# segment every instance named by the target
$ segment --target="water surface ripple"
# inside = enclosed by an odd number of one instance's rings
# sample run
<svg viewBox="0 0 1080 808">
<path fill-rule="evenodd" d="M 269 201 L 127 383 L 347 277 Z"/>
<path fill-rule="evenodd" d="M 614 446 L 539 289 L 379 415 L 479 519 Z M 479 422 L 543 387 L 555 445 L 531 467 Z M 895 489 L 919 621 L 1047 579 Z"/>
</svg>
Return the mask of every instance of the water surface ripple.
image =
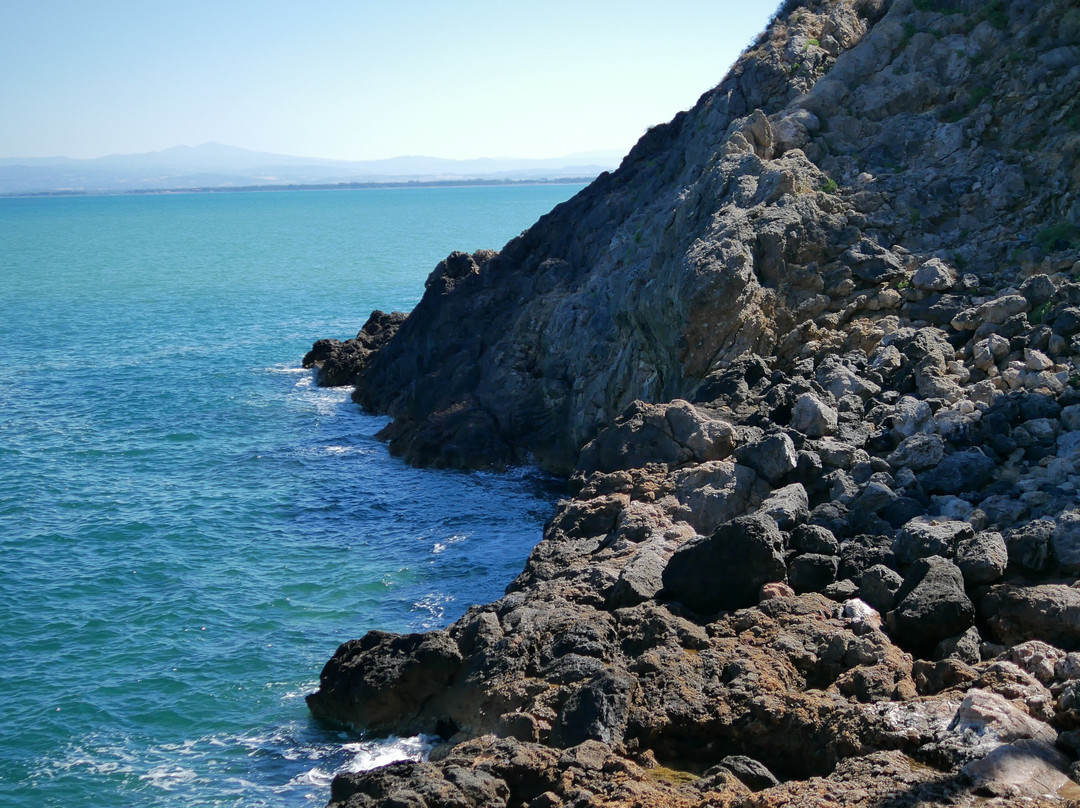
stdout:
<svg viewBox="0 0 1080 808">
<path fill-rule="evenodd" d="M 323 805 L 333 773 L 423 752 L 423 738 L 374 741 L 340 733 L 310 721 L 303 699 L 336 645 L 371 628 L 410 630 L 444 626 L 473 603 L 493 599 L 521 568 L 557 493 L 551 482 L 526 471 L 503 475 L 420 471 L 392 459 L 374 435 L 386 420 L 359 412 L 344 390 L 317 389 L 298 361 L 315 336 L 350 336 L 371 308 L 407 309 L 414 305 L 428 271 L 451 249 L 498 247 L 577 188 L 527 187 L 0 200 L 0 531 L 0 804 L 15 806 Z"/>
</svg>

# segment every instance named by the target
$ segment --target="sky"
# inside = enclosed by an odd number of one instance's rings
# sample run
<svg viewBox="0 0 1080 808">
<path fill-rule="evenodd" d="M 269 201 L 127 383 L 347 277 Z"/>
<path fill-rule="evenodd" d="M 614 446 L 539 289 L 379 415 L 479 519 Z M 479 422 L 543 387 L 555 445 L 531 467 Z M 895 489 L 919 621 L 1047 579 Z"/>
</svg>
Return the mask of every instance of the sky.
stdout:
<svg viewBox="0 0 1080 808">
<path fill-rule="evenodd" d="M 668 120 L 717 83 L 766 23 L 776 4 L 726 0 L 546 0 L 382 0 L 262 2 L 235 0 L 0 0 L 0 157 L 91 157 L 152 151 L 213 141 L 252 150 L 355 161 L 413 154 L 460 159 L 483 157 L 554 157 L 597 150 L 627 151 L 648 127 Z"/>
</svg>

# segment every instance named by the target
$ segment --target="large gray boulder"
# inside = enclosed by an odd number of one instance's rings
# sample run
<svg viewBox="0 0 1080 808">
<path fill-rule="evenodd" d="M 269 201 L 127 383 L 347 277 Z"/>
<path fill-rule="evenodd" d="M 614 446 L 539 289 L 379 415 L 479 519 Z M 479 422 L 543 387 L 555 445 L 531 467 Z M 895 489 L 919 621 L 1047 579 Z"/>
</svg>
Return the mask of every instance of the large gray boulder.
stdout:
<svg viewBox="0 0 1080 808">
<path fill-rule="evenodd" d="M 794 429 L 812 438 L 820 437 L 831 434 L 837 429 L 838 415 L 837 410 L 826 403 L 812 393 L 804 393 L 797 399 L 792 411 L 790 426 Z"/>
<path fill-rule="evenodd" d="M 1008 564 L 1008 552 L 1002 535 L 994 531 L 983 531 L 969 537 L 959 539 L 956 547 L 955 560 L 969 586 L 992 583 L 1000 579 L 1004 574 Z"/>
<path fill-rule="evenodd" d="M 918 479 L 927 494 L 957 494 L 969 491 L 977 491 L 989 482 L 996 468 L 996 463 L 976 448 L 948 455 L 934 467 L 919 474 Z"/>
<path fill-rule="evenodd" d="M 752 469 L 773 485 L 778 484 L 785 475 L 796 468 L 797 456 L 793 441 L 785 434 L 780 433 L 740 446 L 734 454 L 739 463 Z"/>
<path fill-rule="evenodd" d="M 714 418 L 685 401 L 678 400 L 665 404 L 657 405 L 634 401 L 612 425 L 602 430 L 582 449 L 578 463 L 578 470 L 586 474 L 595 471 L 609 472 L 642 467 L 649 463 L 663 463 L 669 465 L 720 460 L 731 454 L 735 439 L 734 430 L 727 422 Z"/>
<path fill-rule="evenodd" d="M 928 517 L 917 517 L 903 525 L 896 535 L 893 542 L 893 550 L 899 563 L 908 565 L 917 559 L 932 556 L 952 557 L 959 541 L 973 537 L 974 531 L 968 523 L 955 520 L 939 520 Z"/>
<path fill-rule="evenodd" d="M 690 541 L 673 554 L 662 574 L 664 596 L 678 601 L 701 614 L 740 608 L 756 603 L 763 583 L 785 580 L 786 572 L 783 537 L 774 521 L 765 515 L 755 515 L 737 518 L 719 527 L 710 537 Z"/>
<path fill-rule="evenodd" d="M 1041 640 L 1068 651 L 1080 650 L 1080 589 L 1060 584 L 1048 584 L 1032 586 L 1023 586 L 1012 584 L 998 584 L 991 587 L 980 603 L 980 612 L 993 634 L 994 641 L 1011 645 L 1034 639 Z"/>
<path fill-rule="evenodd" d="M 789 531 L 806 522 L 809 516 L 809 500 L 806 490 L 802 484 L 794 483 L 775 490 L 764 500 L 757 512 L 771 517 L 782 530 Z"/>
<path fill-rule="evenodd" d="M 974 605 L 965 593 L 963 577 L 958 567 L 947 559 L 937 556 L 918 559 L 913 563 L 896 596 L 896 607 L 886 615 L 888 629 L 897 642 L 906 649 L 927 656 L 941 640 L 961 634 L 973 624 L 975 612 Z"/>
</svg>

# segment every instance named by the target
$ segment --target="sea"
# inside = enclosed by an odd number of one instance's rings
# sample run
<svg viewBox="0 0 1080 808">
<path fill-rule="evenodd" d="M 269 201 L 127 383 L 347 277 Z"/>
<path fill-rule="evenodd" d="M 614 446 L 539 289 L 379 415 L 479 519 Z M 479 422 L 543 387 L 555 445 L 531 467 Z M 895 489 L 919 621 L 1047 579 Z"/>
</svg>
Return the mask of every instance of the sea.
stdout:
<svg viewBox="0 0 1080 808">
<path fill-rule="evenodd" d="M 373 628 L 403 632 L 445 627 L 473 604 L 494 600 L 520 571 L 561 491 L 557 482 L 525 468 L 502 474 L 417 470 L 392 457 L 375 436 L 387 419 L 361 411 L 344 388 L 318 388 L 300 360 L 317 337 L 353 337 L 372 309 L 407 311 L 418 302 L 427 276 L 451 250 L 498 249 L 581 185 L 492 186 L 0 199 L 0 804 L 7 806 L 324 806 L 334 774 L 425 754 L 433 738 L 372 738 L 316 723 L 303 701 L 338 645 Z"/>
</svg>

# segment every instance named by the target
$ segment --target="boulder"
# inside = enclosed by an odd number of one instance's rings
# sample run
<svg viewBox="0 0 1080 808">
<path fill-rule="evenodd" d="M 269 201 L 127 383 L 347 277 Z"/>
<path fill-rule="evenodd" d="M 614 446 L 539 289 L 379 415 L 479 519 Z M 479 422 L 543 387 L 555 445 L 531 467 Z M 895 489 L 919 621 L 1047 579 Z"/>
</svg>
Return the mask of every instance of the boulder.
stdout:
<svg viewBox="0 0 1080 808">
<path fill-rule="evenodd" d="M 995 462 L 979 450 L 973 449 L 948 455 L 936 466 L 919 474 L 918 478 L 921 485 L 927 494 L 957 494 L 968 491 L 977 491 L 990 481 L 996 468 Z"/>
<path fill-rule="evenodd" d="M 1051 539 L 1054 558 L 1062 572 L 1072 575 L 1080 573 L 1080 510 L 1073 509 L 1063 512 L 1056 517 Z"/>
<path fill-rule="evenodd" d="M 895 403 L 891 417 L 892 431 L 902 439 L 918 433 L 932 433 L 935 428 L 932 409 L 926 402 L 910 396 L 903 396 Z"/>
<path fill-rule="evenodd" d="M 318 691 L 305 697 L 312 715 L 336 724 L 372 733 L 389 734 L 400 732 L 414 735 L 417 728 L 411 721 L 422 705 L 443 692 L 460 668 L 462 661 L 460 649 L 445 631 L 402 635 L 370 630 L 363 638 L 344 643 L 322 669 Z M 431 715 L 420 730 L 436 734 L 436 718 Z"/>
<path fill-rule="evenodd" d="M 757 512 L 771 517 L 783 531 L 789 531 L 806 522 L 809 516 L 809 500 L 805 488 L 800 483 L 794 483 L 775 490 L 764 500 Z"/>
<path fill-rule="evenodd" d="M 895 604 L 896 595 L 903 583 L 903 579 L 897 572 L 882 564 L 876 564 L 862 574 L 859 586 L 859 598 L 881 613 L 885 613 L 892 609 Z"/>
<path fill-rule="evenodd" d="M 979 585 L 993 583 L 1003 576 L 1008 563 L 1008 553 L 1004 539 L 1000 533 L 993 531 L 983 531 L 972 536 L 960 538 L 956 546 L 955 562 L 960 569 L 968 585 Z"/>
<path fill-rule="evenodd" d="M 927 517 L 916 517 L 905 524 L 896 534 L 892 547 L 899 564 L 909 564 L 917 559 L 933 556 L 952 557 L 959 541 L 974 537 L 974 532 L 970 525 L 965 522 L 949 520 L 938 520 Z"/>
<path fill-rule="evenodd" d="M 955 637 L 948 638 L 939 642 L 934 651 L 933 658 L 937 660 L 945 660 L 950 659 L 957 660 L 968 665 L 974 665 L 981 661 L 981 638 L 977 629 L 972 627 L 962 634 Z"/>
<path fill-rule="evenodd" d="M 796 593 L 811 592 L 821 592 L 830 584 L 835 581 L 840 558 L 832 555 L 816 554 L 804 554 L 795 557 L 788 565 L 788 580 Z"/>
<path fill-rule="evenodd" d="M 962 771 L 978 792 L 1014 800 L 1029 800 L 1056 793 L 1071 781 L 1064 772 L 1070 761 L 1065 755 L 1048 743 L 1024 739 L 998 747 L 985 757 L 965 765 Z"/>
<path fill-rule="evenodd" d="M 938 258 L 931 258 L 920 266 L 912 276 L 911 283 L 915 288 L 930 291 L 945 291 L 953 287 L 956 282 L 956 275 L 955 271 Z"/>
<path fill-rule="evenodd" d="M 811 524 L 804 524 L 794 529 L 791 533 L 791 541 L 794 548 L 804 553 L 816 553 L 830 555 L 835 555 L 839 553 L 840 545 L 833 533 L 823 526 Z"/>
<path fill-rule="evenodd" d="M 1080 589 L 1058 584 L 1048 584 L 1032 586 L 1020 586 L 1013 584 L 998 584 L 991 587 L 981 600 L 980 611 L 997 642 L 1012 645 L 1033 639 L 1041 640 L 1066 651 L 1080 650 Z"/>
<path fill-rule="evenodd" d="M 773 485 L 777 485 L 786 474 L 796 468 L 797 460 L 795 447 L 790 437 L 783 433 L 772 435 L 739 447 L 734 455 L 739 463 L 752 469 Z"/>
<path fill-rule="evenodd" d="M 663 596 L 679 601 L 695 611 L 706 614 L 745 607 L 755 603 L 762 585 L 767 582 L 784 580 L 786 573 L 783 538 L 776 524 L 769 516 L 755 515 L 737 518 L 721 526 L 709 537 L 690 541 L 672 555 L 662 574 Z"/>
<path fill-rule="evenodd" d="M 582 449 L 578 462 L 578 470 L 585 474 L 596 471 L 609 472 L 642 467 L 649 463 L 663 463 L 669 465 L 720 460 L 730 455 L 734 445 L 734 429 L 726 422 L 712 417 L 685 401 L 676 400 L 666 404 L 650 404 L 640 401 L 633 401 L 612 424 L 602 430 Z"/>
<path fill-rule="evenodd" d="M 936 644 L 942 640 L 962 633 L 973 624 L 975 609 L 965 592 L 962 574 L 955 564 L 939 555 L 915 560 L 896 596 L 896 607 L 885 616 L 890 633 L 903 648 L 925 655 L 932 652 Z"/>
<path fill-rule="evenodd" d="M 915 471 L 921 471 L 937 466 L 944 457 L 944 442 L 941 436 L 937 434 L 916 433 L 903 439 L 894 451 L 887 458 L 887 462 L 894 468 L 909 468 Z"/>
<path fill-rule="evenodd" d="M 753 791 L 758 791 L 778 785 L 779 781 L 765 765 L 754 759 L 743 755 L 729 755 L 720 761 L 716 766 L 731 773 Z"/>
<path fill-rule="evenodd" d="M 1048 519 L 1038 519 L 1010 530 L 1004 536 L 1010 564 L 1032 572 L 1040 572 L 1050 564 L 1052 557 L 1052 540 L 1056 527 L 1055 523 Z"/>
<path fill-rule="evenodd" d="M 796 401 L 792 411 L 790 427 L 812 438 L 816 438 L 831 434 L 836 430 L 838 419 L 837 410 L 824 402 L 812 393 L 803 393 Z"/>
</svg>

